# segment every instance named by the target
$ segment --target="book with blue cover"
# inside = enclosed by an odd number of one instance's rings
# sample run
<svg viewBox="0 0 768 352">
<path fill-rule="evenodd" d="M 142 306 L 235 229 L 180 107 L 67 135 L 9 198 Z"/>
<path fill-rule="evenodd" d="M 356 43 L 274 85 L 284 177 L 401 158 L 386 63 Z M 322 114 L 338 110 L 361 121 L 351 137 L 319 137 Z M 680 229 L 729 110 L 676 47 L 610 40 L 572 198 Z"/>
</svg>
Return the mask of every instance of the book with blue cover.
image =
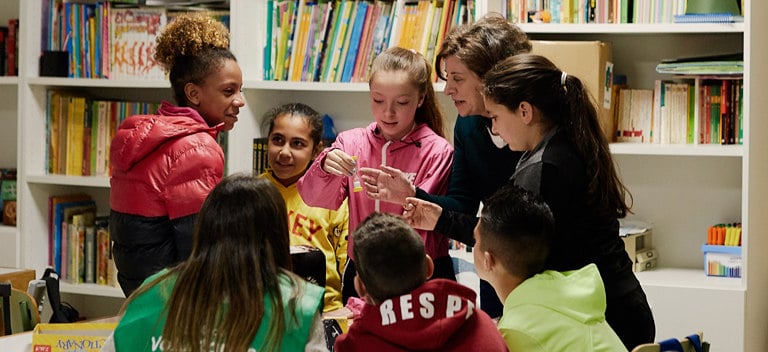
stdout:
<svg viewBox="0 0 768 352">
<path fill-rule="evenodd" d="M 362 33 L 362 30 L 368 10 L 368 3 L 364 2 L 359 2 L 356 17 L 353 24 L 351 36 L 349 44 L 350 44 L 344 63 L 343 70 L 341 76 L 341 82 L 351 82 L 351 79 L 355 64 Z"/>
</svg>

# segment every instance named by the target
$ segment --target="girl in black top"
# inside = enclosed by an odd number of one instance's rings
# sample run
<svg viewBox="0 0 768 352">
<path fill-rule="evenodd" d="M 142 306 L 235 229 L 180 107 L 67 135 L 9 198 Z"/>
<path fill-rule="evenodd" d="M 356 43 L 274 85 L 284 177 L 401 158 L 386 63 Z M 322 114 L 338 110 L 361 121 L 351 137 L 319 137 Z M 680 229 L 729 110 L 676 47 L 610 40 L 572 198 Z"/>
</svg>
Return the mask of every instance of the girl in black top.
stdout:
<svg viewBox="0 0 768 352">
<path fill-rule="evenodd" d="M 586 89 L 578 78 L 561 71 L 548 59 L 538 55 L 522 54 L 505 59 L 484 75 L 482 91 L 486 108 L 492 121 L 493 131 L 499 134 L 511 149 L 525 152 L 518 163 L 511 182 L 541 196 L 552 210 L 556 223 L 556 233 L 546 265 L 547 269 L 562 271 L 578 269 L 591 262 L 597 265 L 605 285 L 607 301 L 606 319 L 629 350 L 642 343 L 653 342 L 655 334 L 655 323 L 644 292 L 632 270 L 632 264 L 618 235 L 619 219 L 625 217 L 630 210 L 626 197 L 632 197 L 617 175 L 606 139 L 601 130 L 595 107 Z M 404 215 L 416 228 L 431 228 L 444 233 L 471 233 L 476 221 L 414 198 L 407 198 Z"/>
</svg>

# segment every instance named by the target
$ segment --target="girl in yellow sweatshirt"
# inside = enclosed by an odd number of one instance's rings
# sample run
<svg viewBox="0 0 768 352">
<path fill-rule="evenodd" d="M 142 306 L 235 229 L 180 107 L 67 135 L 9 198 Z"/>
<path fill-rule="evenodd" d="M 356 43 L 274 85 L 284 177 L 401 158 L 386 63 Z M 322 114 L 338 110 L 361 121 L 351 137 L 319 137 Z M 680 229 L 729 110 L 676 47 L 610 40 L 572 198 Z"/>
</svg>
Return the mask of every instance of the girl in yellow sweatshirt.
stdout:
<svg viewBox="0 0 768 352">
<path fill-rule="evenodd" d="M 314 158 L 323 148 L 321 137 L 323 125 L 321 115 L 309 106 L 299 103 L 292 103 L 275 107 L 266 113 L 263 120 L 268 125 L 268 162 L 269 168 L 262 176 L 270 180 L 277 186 L 285 201 L 288 213 L 290 241 L 290 246 L 309 246 L 321 250 L 325 257 L 325 279 L 324 312 L 334 311 L 344 306 L 341 293 L 341 277 L 347 261 L 348 211 L 346 200 L 337 211 L 308 206 L 303 200 L 297 190 L 296 183 L 305 172 Z"/>
</svg>

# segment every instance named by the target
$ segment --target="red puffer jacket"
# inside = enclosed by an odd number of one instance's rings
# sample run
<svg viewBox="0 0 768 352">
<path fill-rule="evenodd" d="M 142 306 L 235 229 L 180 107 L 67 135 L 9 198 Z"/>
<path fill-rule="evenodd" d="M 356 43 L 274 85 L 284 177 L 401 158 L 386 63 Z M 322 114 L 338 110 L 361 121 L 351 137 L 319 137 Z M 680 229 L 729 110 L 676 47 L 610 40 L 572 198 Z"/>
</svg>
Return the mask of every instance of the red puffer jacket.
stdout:
<svg viewBox="0 0 768 352">
<path fill-rule="evenodd" d="M 176 263 L 187 258 L 191 250 L 192 233 L 195 218 L 208 194 L 224 175 L 224 153 L 215 140 L 223 125 L 209 127 L 195 109 L 176 107 L 164 101 L 157 115 L 139 115 L 131 116 L 121 123 L 110 146 L 110 162 L 112 169 L 110 201 L 110 236 L 115 241 L 113 251 L 118 271 L 118 280 L 127 295 L 147 277 L 158 270 Z"/>
<path fill-rule="evenodd" d="M 158 115 L 134 115 L 122 122 L 112 142 L 110 150 L 110 162 L 112 169 L 110 204 L 112 209 L 120 212 L 150 217 L 167 216 L 171 219 L 197 213 L 210 190 L 221 180 L 224 170 L 224 153 L 215 140 L 221 126 L 209 127 L 195 110 L 188 108 L 178 108 L 164 102 Z"/>
</svg>

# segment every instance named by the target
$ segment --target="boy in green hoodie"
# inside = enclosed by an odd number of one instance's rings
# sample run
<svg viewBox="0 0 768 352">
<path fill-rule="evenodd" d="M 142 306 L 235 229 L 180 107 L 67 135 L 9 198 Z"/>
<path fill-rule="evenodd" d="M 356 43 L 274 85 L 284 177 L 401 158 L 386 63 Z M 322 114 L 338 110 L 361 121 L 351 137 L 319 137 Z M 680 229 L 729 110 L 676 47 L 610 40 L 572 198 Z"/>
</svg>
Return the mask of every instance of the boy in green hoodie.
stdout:
<svg viewBox="0 0 768 352">
<path fill-rule="evenodd" d="M 492 285 L 504 306 L 498 328 L 511 351 L 627 351 L 622 342 L 605 320 L 606 296 L 602 280 L 595 264 L 589 264 L 578 270 L 563 272 L 543 270 L 555 224 L 549 207 L 534 195 L 516 186 L 506 185 L 484 202 L 479 222 L 474 231 L 475 242 L 474 261 L 478 275 Z"/>
</svg>

